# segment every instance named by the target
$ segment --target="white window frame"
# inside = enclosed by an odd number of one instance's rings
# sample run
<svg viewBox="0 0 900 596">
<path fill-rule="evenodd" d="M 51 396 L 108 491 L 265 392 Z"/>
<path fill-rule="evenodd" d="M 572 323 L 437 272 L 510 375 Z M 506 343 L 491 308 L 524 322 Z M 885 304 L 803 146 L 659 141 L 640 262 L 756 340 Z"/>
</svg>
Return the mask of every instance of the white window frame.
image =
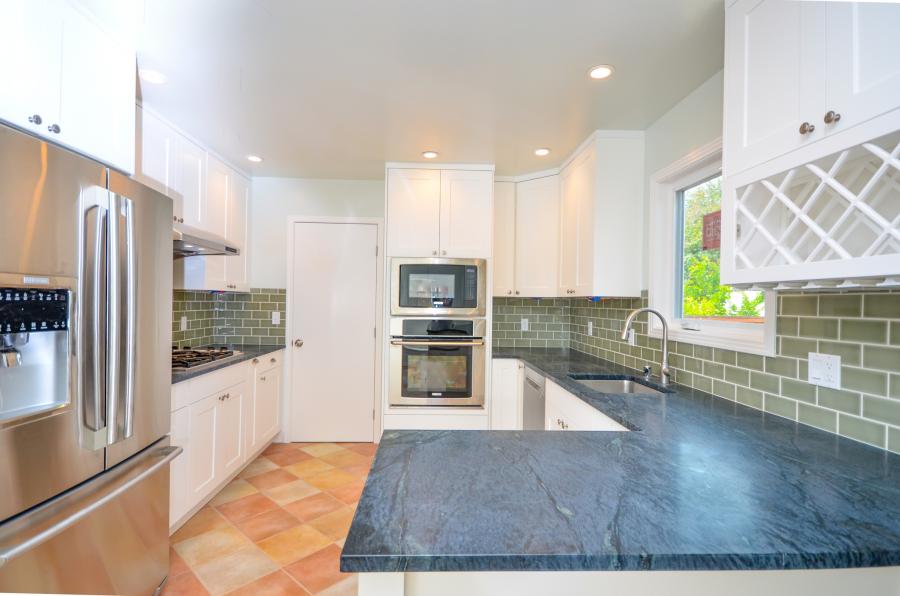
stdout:
<svg viewBox="0 0 900 596">
<path fill-rule="evenodd" d="M 689 187 L 722 171 L 722 140 L 719 138 L 699 148 L 651 176 L 649 220 L 650 251 L 649 266 L 649 306 L 662 312 L 669 322 L 669 338 L 678 341 L 768 356 L 775 356 L 777 298 L 774 291 L 765 291 L 765 321 L 761 324 L 679 318 L 675 317 L 675 267 L 677 196 L 679 190 Z M 651 316 L 649 334 L 659 339 L 662 335 L 662 328 L 657 318 Z"/>
</svg>

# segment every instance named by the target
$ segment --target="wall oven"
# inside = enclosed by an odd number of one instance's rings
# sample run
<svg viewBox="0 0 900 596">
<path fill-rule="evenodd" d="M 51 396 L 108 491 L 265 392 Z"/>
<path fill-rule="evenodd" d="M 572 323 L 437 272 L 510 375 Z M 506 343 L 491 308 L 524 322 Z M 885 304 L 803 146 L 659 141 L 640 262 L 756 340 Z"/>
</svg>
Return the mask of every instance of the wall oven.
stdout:
<svg viewBox="0 0 900 596">
<path fill-rule="evenodd" d="M 486 263 L 485 259 L 395 258 L 391 262 L 391 315 L 398 316 L 486 316 Z"/>
<path fill-rule="evenodd" d="M 485 395 L 485 337 L 486 319 L 392 318 L 390 322 L 389 387 L 389 401 L 392 406 L 483 406 Z"/>
</svg>

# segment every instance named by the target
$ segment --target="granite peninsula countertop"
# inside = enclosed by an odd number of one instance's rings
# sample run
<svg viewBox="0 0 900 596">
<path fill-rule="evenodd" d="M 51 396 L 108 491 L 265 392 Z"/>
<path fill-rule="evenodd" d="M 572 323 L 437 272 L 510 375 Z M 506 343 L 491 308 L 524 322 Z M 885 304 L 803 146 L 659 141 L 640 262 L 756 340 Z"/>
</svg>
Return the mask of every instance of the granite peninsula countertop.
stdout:
<svg viewBox="0 0 900 596">
<path fill-rule="evenodd" d="M 192 369 L 176 372 L 172 371 L 172 383 L 173 385 L 208 373 L 277 351 L 285 349 L 284 345 L 231 345 L 232 349 L 242 352 L 241 356 L 225 361 L 219 361 L 199 369 Z"/>
<path fill-rule="evenodd" d="M 678 385 L 666 396 L 600 394 L 587 389 L 567 377 L 570 372 L 634 376 L 634 371 L 574 351 L 543 349 L 498 349 L 493 357 L 518 358 L 626 427 L 632 432 L 456 431 L 385 431 L 340 557 L 343 572 L 531 570 L 695 570 L 806 569 L 900 565 L 900 456 Z"/>
</svg>

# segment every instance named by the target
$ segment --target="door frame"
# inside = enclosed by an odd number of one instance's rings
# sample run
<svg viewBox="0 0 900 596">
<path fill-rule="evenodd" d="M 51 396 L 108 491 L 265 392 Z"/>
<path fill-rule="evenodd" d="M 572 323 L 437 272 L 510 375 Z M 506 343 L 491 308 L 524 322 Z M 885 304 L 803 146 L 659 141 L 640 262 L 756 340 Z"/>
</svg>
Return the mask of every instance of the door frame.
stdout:
<svg viewBox="0 0 900 596">
<path fill-rule="evenodd" d="M 377 444 L 380 440 L 382 428 L 382 390 L 383 326 L 384 230 L 384 219 L 371 217 L 311 216 L 292 215 L 287 218 L 286 252 L 287 274 L 285 325 L 285 341 L 286 359 L 284 385 L 287 390 L 283 392 L 281 405 L 282 417 L 281 439 L 289 443 L 293 434 L 293 397 L 295 388 L 293 374 L 293 337 L 291 337 L 291 327 L 293 319 L 293 281 L 295 234 L 295 224 L 310 223 L 376 225 L 377 254 L 375 263 L 376 271 L 376 285 L 373 303 L 375 323 L 375 356 L 373 384 L 373 439 Z"/>
</svg>

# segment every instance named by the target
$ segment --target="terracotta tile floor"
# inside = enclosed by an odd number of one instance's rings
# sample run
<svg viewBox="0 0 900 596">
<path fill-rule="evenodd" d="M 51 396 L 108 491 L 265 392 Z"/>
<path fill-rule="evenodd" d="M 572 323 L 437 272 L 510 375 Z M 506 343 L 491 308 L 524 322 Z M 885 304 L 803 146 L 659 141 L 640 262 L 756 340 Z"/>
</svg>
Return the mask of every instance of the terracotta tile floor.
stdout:
<svg viewBox="0 0 900 596">
<path fill-rule="evenodd" d="M 339 573 L 339 555 L 376 448 L 375 444 L 293 443 L 272 445 L 176 532 L 171 538 L 171 559 L 169 579 L 163 594 L 169 596 L 187 594 L 348 595 L 357 593 L 356 575 Z"/>
</svg>

